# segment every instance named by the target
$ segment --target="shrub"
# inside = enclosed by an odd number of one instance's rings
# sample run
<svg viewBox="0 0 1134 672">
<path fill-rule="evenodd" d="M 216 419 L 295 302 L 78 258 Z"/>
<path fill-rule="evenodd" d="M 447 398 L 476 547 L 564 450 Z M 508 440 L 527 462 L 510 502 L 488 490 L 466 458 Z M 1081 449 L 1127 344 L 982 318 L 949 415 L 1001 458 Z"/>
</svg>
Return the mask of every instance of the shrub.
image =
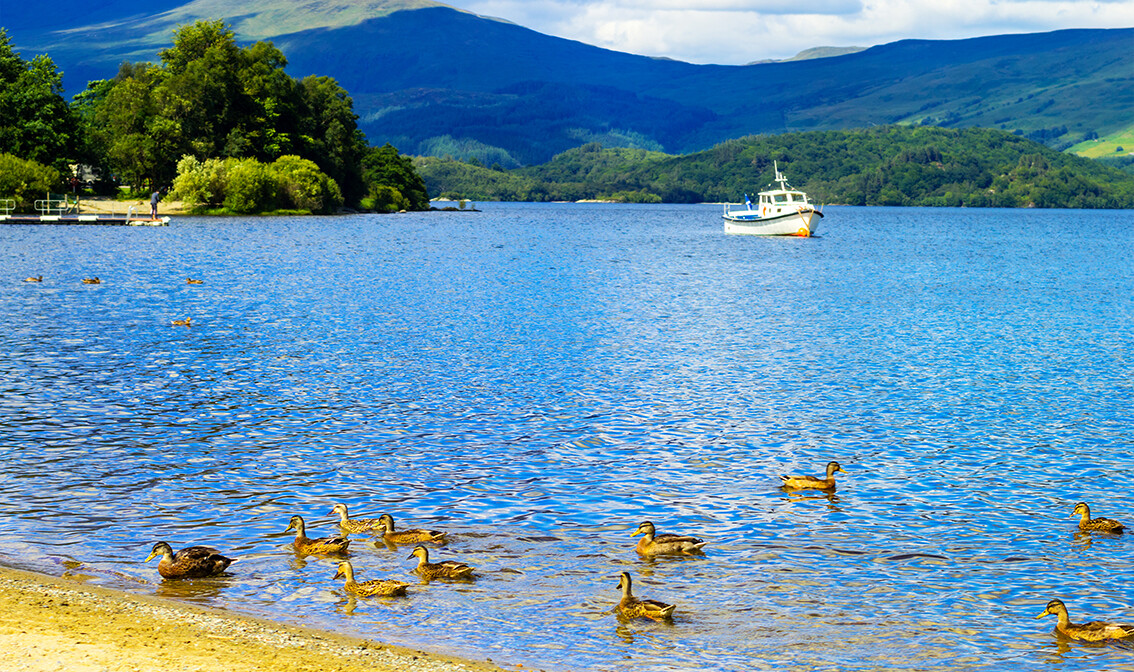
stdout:
<svg viewBox="0 0 1134 672">
<path fill-rule="evenodd" d="M 44 197 L 48 191 L 60 184 L 61 178 L 59 171 L 54 168 L 33 161 L 21 159 L 10 154 L 0 154 L 0 198 L 13 198 L 17 203 L 17 209 L 29 210 L 35 199 Z"/>
<path fill-rule="evenodd" d="M 338 184 L 320 170 L 314 162 L 292 155 L 284 155 L 270 165 L 277 182 L 278 193 L 285 207 L 305 210 L 315 213 L 331 213 L 343 204 L 343 198 Z"/>
<path fill-rule="evenodd" d="M 228 166 L 224 202 L 225 208 L 235 213 L 248 214 L 276 209 L 278 201 L 278 181 L 269 167 L 253 159 L 231 160 L 232 164 Z"/>
<path fill-rule="evenodd" d="M 394 212 L 411 209 L 411 203 L 399 190 L 391 186 L 379 185 L 371 185 L 368 196 L 362 200 L 361 204 L 364 209 L 385 212 Z"/>
<path fill-rule="evenodd" d="M 177 163 L 177 175 L 174 180 L 170 198 L 183 201 L 191 207 L 199 206 L 220 207 L 224 201 L 226 180 L 226 161 L 219 159 L 211 159 L 201 162 L 195 156 L 186 155 Z"/>
</svg>

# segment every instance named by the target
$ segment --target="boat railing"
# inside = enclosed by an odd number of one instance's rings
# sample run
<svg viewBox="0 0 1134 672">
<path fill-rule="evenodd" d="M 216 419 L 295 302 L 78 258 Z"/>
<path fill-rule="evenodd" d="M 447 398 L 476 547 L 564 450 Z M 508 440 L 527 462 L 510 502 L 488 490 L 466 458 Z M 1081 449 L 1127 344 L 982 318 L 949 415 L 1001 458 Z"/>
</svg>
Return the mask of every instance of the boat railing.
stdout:
<svg viewBox="0 0 1134 672">
<path fill-rule="evenodd" d="M 0 211 L 5 215 L 11 215 L 14 210 L 15 210 L 16 202 L 14 199 L 0 199 Z"/>
</svg>

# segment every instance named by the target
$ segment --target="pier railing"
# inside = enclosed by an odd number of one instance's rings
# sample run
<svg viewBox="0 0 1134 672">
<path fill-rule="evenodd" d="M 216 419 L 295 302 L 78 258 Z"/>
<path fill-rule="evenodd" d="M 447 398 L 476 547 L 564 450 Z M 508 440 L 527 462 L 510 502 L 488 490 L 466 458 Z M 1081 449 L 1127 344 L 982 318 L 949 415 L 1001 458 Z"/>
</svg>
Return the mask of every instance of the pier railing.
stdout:
<svg viewBox="0 0 1134 672">
<path fill-rule="evenodd" d="M 16 203 L 14 199 L 0 199 L 0 211 L 5 215 L 10 215 L 15 209 Z"/>
<path fill-rule="evenodd" d="M 67 194 L 52 194 L 48 193 L 47 198 L 34 201 L 34 208 L 43 215 L 61 215 L 67 213 L 78 212 L 79 199 L 77 197 L 73 200 L 68 199 Z"/>
</svg>

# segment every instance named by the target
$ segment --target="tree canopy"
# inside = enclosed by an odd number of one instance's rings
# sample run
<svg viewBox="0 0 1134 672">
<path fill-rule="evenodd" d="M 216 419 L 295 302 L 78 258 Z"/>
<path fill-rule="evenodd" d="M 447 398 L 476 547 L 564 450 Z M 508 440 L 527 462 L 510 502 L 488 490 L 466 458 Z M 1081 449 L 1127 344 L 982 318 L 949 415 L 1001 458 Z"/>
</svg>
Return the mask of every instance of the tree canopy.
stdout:
<svg viewBox="0 0 1134 672">
<path fill-rule="evenodd" d="M 220 20 L 199 22 L 177 29 L 171 46 L 159 52 L 161 64 L 123 64 L 114 80 L 94 82 L 76 99 L 96 153 L 105 156 L 110 168 L 132 185 L 171 183 L 181 157 L 251 159 L 269 163 L 289 154 L 312 161 L 341 187 L 347 202 L 357 202 L 363 193 L 360 161 L 367 144 L 357 126 L 351 98 L 332 78 L 310 76 L 299 82 L 284 72 L 288 60 L 271 42 L 257 42 L 244 48 L 237 44 L 233 31 Z"/>
<path fill-rule="evenodd" d="M 78 125 L 75 117 L 62 95 L 62 76 L 49 56 L 39 55 L 27 61 L 14 51 L 6 30 L 0 27 L 0 153 L 6 153 L 60 169 L 66 169 L 67 164 L 75 159 L 79 149 Z"/>
</svg>

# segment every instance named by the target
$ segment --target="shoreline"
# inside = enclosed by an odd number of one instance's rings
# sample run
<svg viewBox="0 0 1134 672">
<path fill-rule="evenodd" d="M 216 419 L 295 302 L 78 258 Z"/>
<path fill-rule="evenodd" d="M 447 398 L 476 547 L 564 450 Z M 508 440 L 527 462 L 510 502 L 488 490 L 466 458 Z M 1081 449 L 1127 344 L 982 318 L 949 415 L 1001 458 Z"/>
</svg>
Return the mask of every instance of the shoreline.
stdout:
<svg viewBox="0 0 1134 672">
<path fill-rule="evenodd" d="M 212 608 L 87 584 L 80 581 L 0 566 L 0 669 L 20 669 L 31 672 L 66 669 L 70 672 L 131 672 L 157 668 L 167 672 L 201 672 L 219 669 L 235 672 L 484 672 L 504 669 L 489 662 L 477 662 L 274 621 Z"/>
</svg>

